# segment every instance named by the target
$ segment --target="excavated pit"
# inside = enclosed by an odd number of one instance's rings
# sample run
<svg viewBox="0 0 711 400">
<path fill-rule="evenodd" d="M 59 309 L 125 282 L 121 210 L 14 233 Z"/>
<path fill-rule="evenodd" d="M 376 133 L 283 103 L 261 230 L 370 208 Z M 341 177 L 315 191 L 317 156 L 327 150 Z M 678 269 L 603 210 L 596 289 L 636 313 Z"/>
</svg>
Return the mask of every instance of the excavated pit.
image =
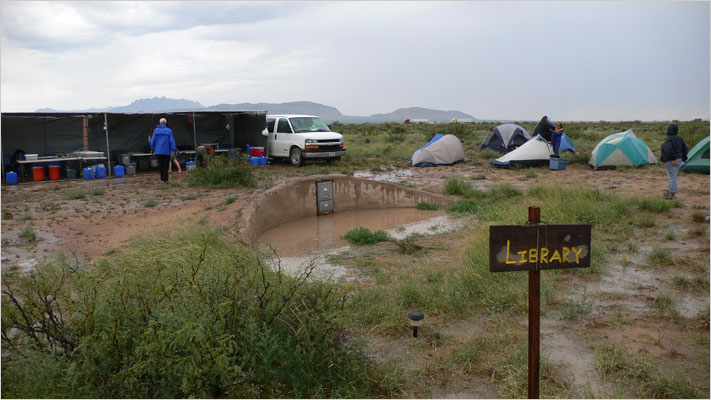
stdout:
<svg viewBox="0 0 711 400">
<path fill-rule="evenodd" d="M 362 210 L 411 209 L 419 216 L 405 218 L 398 224 L 404 224 L 441 215 L 436 212 L 427 213 L 415 209 L 419 203 L 435 204 L 444 207 L 451 199 L 446 196 L 417 190 L 386 182 L 377 182 L 344 175 L 315 175 L 295 179 L 278 185 L 254 197 L 242 210 L 244 223 L 238 232 L 238 236 L 243 242 L 253 246 L 258 243 L 258 237 L 273 228 L 292 222 L 317 217 L 317 183 L 332 182 L 332 211 L 318 222 L 314 220 L 315 232 L 319 231 L 319 226 L 327 227 L 330 220 L 343 217 L 333 217 L 340 214 Z M 332 226 L 339 224 L 331 222 Z"/>
</svg>

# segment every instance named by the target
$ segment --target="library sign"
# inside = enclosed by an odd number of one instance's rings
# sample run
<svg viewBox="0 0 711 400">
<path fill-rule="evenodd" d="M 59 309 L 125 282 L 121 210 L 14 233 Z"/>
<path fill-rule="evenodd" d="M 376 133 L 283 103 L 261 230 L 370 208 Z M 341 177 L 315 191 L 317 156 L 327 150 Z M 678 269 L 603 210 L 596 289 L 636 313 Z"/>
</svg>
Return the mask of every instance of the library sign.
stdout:
<svg viewBox="0 0 711 400">
<path fill-rule="evenodd" d="M 586 268 L 590 266 L 591 250 L 591 225 L 549 225 L 541 223 L 539 207 L 528 207 L 528 224 L 517 226 L 490 226 L 490 272 L 528 271 L 529 279 L 528 373 L 528 398 L 535 399 L 539 398 L 540 365 L 540 271 L 549 269 Z"/>
</svg>

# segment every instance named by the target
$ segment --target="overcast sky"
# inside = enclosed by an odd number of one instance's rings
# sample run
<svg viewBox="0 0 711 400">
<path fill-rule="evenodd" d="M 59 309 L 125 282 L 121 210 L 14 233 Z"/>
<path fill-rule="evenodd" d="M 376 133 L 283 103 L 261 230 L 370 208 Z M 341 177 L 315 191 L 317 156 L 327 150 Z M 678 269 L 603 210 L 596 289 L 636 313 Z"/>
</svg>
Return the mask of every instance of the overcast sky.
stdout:
<svg viewBox="0 0 711 400">
<path fill-rule="evenodd" d="M 344 114 L 362 116 L 390 112 L 405 106 L 461 111 L 483 119 L 537 120 L 544 114 L 556 120 L 658 120 L 706 118 L 710 115 L 710 2 L 589 2 L 567 1 L 541 2 L 328 2 L 4 2 L 0 3 L 1 43 L 0 54 L 1 110 L 5 112 L 32 111 L 46 107 L 65 110 L 126 105 L 139 98 L 162 96 L 200 101 L 205 107 L 222 103 L 312 101 L 338 108 Z"/>
</svg>

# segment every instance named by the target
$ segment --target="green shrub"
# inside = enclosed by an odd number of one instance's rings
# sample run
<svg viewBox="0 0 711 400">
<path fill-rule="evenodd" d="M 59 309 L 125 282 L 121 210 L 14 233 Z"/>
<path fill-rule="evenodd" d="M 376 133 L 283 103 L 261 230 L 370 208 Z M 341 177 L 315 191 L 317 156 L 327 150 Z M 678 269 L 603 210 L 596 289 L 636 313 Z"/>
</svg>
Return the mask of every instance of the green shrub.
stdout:
<svg viewBox="0 0 711 400">
<path fill-rule="evenodd" d="M 27 211 L 25 212 L 24 212 L 21 218 L 22 221 L 32 220 L 33 219 L 33 215 L 32 212 L 28 211 Z"/>
<path fill-rule="evenodd" d="M 424 248 L 416 243 L 423 236 L 420 234 L 416 234 L 411 234 L 401 240 L 395 241 L 399 252 L 405 254 L 413 254 L 422 250 Z"/>
<path fill-rule="evenodd" d="M 470 200 L 462 200 L 460 201 L 450 202 L 447 207 L 448 212 L 461 213 L 474 213 L 479 210 L 478 204 Z"/>
<path fill-rule="evenodd" d="M 705 214 L 703 212 L 695 211 L 692 216 L 692 221 L 696 223 L 700 223 L 705 222 L 705 218 L 706 218 Z"/>
<path fill-rule="evenodd" d="M 481 151 L 480 152 L 480 157 L 485 159 L 490 160 L 496 159 L 502 156 L 502 154 L 492 149 L 485 149 Z"/>
<path fill-rule="evenodd" d="M 654 246 L 648 257 L 649 262 L 655 265 L 674 265 L 675 261 L 669 249 Z"/>
<path fill-rule="evenodd" d="M 227 205 L 235 202 L 237 198 L 236 196 L 230 196 L 225 199 L 225 203 L 223 203 Z"/>
<path fill-rule="evenodd" d="M 672 208 L 681 206 L 681 203 L 677 200 L 673 200 L 669 201 L 660 196 L 658 197 L 649 197 L 638 199 L 632 199 L 631 202 L 639 209 L 645 211 L 649 211 L 657 213 L 668 212 Z"/>
<path fill-rule="evenodd" d="M 415 207 L 419 210 L 439 210 L 441 207 L 437 204 L 429 203 L 425 202 L 421 202 Z"/>
<path fill-rule="evenodd" d="M 197 198 L 198 196 L 198 195 L 194 193 L 189 193 L 191 194 L 182 195 L 178 197 L 182 200 L 193 200 Z"/>
<path fill-rule="evenodd" d="M 78 199 L 82 199 L 85 198 L 85 194 L 84 190 L 80 189 L 76 189 L 69 191 L 67 194 L 67 198 L 70 200 Z"/>
<path fill-rule="evenodd" d="M 469 193 L 473 189 L 470 183 L 462 179 L 457 176 L 450 176 L 445 184 L 445 188 L 444 193 L 450 195 L 455 195 L 464 196 Z"/>
<path fill-rule="evenodd" d="M 157 206 L 157 203 L 155 199 L 149 198 L 144 201 L 143 205 L 148 208 Z"/>
<path fill-rule="evenodd" d="M 220 232 L 199 228 L 172 236 L 142 239 L 127 250 L 93 266 L 77 265 L 63 258 L 45 262 L 31 274 L 3 276 L 2 331 L 15 333 L 3 336 L 2 369 L 2 397 L 13 398 L 371 398 L 385 396 L 369 376 L 369 363 L 358 348 L 344 339 L 342 313 L 344 294 L 336 287 L 310 281 L 311 267 L 298 278 L 290 278 L 268 268 L 255 256 L 227 241 Z"/>
<path fill-rule="evenodd" d="M 377 243 L 383 241 L 387 241 L 389 238 L 386 232 L 382 230 L 380 230 L 373 232 L 368 229 L 363 227 L 361 227 L 348 231 L 343 237 L 347 240 L 354 244 L 361 245 L 372 244 Z"/>
<path fill-rule="evenodd" d="M 249 166 L 244 158 L 232 160 L 223 156 L 219 156 L 213 160 L 204 168 L 201 167 L 197 168 L 188 175 L 188 180 L 190 185 L 200 185 L 212 188 L 249 187 L 256 187 L 257 182 L 254 176 L 253 167 Z"/>
<path fill-rule="evenodd" d="M 21 237 L 30 242 L 32 242 L 36 240 L 37 239 L 37 235 L 33 228 L 31 226 L 27 226 L 22 230 L 21 235 Z"/>
<path fill-rule="evenodd" d="M 96 188 L 92 190 L 92 195 L 96 196 L 100 196 L 105 194 L 105 189 L 101 188 Z"/>
</svg>

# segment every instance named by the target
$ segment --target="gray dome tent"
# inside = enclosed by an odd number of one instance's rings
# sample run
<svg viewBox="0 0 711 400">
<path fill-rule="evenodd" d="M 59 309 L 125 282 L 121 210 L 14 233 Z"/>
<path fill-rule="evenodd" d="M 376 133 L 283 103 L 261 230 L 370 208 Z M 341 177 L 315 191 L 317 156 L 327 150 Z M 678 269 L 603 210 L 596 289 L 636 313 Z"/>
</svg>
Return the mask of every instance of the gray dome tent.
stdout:
<svg viewBox="0 0 711 400">
<path fill-rule="evenodd" d="M 410 166 L 416 166 L 420 167 L 446 165 L 453 164 L 460 161 L 464 161 L 465 157 L 463 146 L 456 136 L 449 134 L 437 134 L 424 146 L 416 150 L 411 157 Z"/>
<path fill-rule="evenodd" d="M 531 137 L 526 130 L 518 125 L 509 123 L 497 126 L 491 131 L 487 135 L 482 142 L 480 148 L 482 149 L 489 148 L 501 152 L 507 152 L 515 149 L 531 139 Z"/>
</svg>

